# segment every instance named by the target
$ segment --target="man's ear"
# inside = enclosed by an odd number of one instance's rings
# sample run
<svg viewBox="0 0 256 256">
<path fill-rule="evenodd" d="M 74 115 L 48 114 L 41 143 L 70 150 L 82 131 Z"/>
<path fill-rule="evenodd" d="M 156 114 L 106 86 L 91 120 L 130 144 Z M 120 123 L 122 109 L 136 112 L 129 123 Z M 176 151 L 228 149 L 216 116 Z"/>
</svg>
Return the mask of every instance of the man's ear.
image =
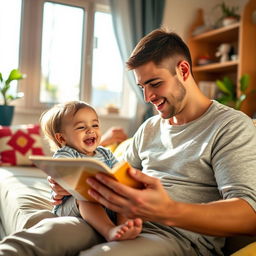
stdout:
<svg viewBox="0 0 256 256">
<path fill-rule="evenodd" d="M 188 62 L 184 60 L 183 60 L 181 61 L 180 61 L 176 67 L 176 71 L 178 78 L 182 81 L 186 81 L 190 74 L 190 66 Z"/>
<path fill-rule="evenodd" d="M 60 145 L 66 144 L 65 143 L 65 139 L 61 133 L 55 133 L 55 138 Z"/>
</svg>

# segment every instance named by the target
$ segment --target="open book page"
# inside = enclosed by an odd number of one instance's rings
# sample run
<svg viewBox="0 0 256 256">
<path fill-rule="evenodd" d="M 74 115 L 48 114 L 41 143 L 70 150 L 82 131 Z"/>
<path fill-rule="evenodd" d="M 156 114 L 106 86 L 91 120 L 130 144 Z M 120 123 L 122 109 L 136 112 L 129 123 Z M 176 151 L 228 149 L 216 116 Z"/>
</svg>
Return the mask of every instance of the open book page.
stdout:
<svg viewBox="0 0 256 256">
<path fill-rule="evenodd" d="M 85 200 L 96 201 L 88 195 L 89 186 L 86 182 L 87 177 L 95 176 L 99 172 L 103 172 L 111 176 L 115 179 L 126 185 L 133 187 L 138 188 L 142 187 L 141 184 L 131 178 L 127 172 L 130 166 L 127 162 L 120 162 L 112 169 L 103 163 L 93 158 L 55 158 L 47 157 L 31 156 L 30 158 L 35 165 L 39 168 L 45 172 L 50 176 L 61 186 L 71 194 L 77 199 L 81 200 Z"/>
</svg>

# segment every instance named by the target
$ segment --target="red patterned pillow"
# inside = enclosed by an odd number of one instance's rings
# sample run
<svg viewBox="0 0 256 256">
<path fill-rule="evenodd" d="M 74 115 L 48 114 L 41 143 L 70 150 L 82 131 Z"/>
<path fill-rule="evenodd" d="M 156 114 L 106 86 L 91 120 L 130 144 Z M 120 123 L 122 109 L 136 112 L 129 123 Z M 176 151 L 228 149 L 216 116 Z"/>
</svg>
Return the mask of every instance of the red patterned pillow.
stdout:
<svg viewBox="0 0 256 256">
<path fill-rule="evenodd" d="M 42 145 L 42 141 L 40 133 L 40 126 L 37 124 L 30 124 L 28 125 L 1 126 L 0 127 L 0 165 L 33 165 L 29 159 L 29 155 L 44 155 Z"/>
</svg>

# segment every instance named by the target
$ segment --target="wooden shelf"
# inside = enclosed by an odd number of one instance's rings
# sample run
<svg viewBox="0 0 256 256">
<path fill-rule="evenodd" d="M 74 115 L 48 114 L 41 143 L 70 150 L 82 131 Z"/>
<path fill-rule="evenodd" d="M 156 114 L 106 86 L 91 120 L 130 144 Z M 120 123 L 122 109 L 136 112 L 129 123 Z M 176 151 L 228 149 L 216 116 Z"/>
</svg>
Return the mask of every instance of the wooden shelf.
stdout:
<svg viewBox="0 0 256 256">
<path fill-rule="evenodd" d="M 221 63 L 213 63 L 205 65 L 199 66 L 194 66 L 193 68 L 193 72 L 203 72 L 207 71 L 214 72 L 223 72 L 232 70 L 236 70 L 238 66 L 238 60 L 234 60 L 236 61 L 229 61 Z"/>
<path fill-rule="evenodd" d="M 235 40 L 238 40 L 238 33 L 240 25 L 240 24 L 238 21 L 237 23 L 224 27 L 222 27 L 218 29 L 211 30 L 195 36 L 191 38 L 193 39 L 191 40 L 197 41 L 201 40 L 202 41 L 213 42 L 220 43 L 227 42 L 231 42 Z"/>
<path fill-rule="evenodd" d="M 198 10 L 197 15 L 188 32 L 188 45 L 191 52 L 192 61 L 196 66 L 192 67 L 194 75 L 195 81 L 199 84 L 200 81 L 215 81 L 224 77 L 227 76 L 237 85 L 236 91 L 238 95 L 241 93 L 239 89 L 239 81 L 242 75 L 247 74 L 250 76 L 250 82 L 248 91 L 256 90 L 256 24 L 253 24 L 251 16 L 256 9 L 256 0 L 248 0 L 241 12 L 240 21 L 231 25 L 212 30 L 193 36 L 195 29 L 201 26 L 204 26 L 204 17 L 202 8 Z M 219 46 L 224 43 L 227 43 L 231 45 L 234 51 L 237 56 L 237 60 L 220 63 L 216 55 Z M 256 112 L 256 104 L 255 95 L 249 94 L 244 102 L 243 102 L 241 110 L 251 117 Z M 208 56 L 213 62 L 210 64 L 200 66 L 196 65 L 202 56 Z"/>
</svg>

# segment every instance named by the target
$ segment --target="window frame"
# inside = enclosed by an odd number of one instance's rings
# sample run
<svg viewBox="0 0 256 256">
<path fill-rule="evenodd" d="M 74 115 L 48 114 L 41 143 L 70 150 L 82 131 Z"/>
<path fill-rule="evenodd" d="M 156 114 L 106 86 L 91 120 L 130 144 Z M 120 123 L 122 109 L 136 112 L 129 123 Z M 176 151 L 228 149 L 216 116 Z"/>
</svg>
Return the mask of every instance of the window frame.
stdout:
<svg viewBox="0 0 256 256">
<path fill-rule="evenodd" d="M 81 82 L 80 99 L 91 103 L 91 96 L 92 88 L 91 84 L 93 53 L 94 12 L 99 11 L 108 11 L 108 4 L 107 0 L 27 0 L 23 0 L 22 3 L 21 26 L 19 66 L 20 70 L 27 75 L 26 79 L 19 81 L 19 91 L 24 92 L 24 97 L 16 101 L 15 102 L 17 113 L 35 114 L 40 113 L 54 104 L 41 103 L 39 98 L 40 90 L 41 68 L 41 55 L 43 8 L 45 2 L 50 2 L 79 7 L 85 10 L 85 14 L 83 36 L 83 43 L 81 73 Z M 133 113 L 128 113 L 124 110 L 125 106 L 129 106 L 129 96 L 127 97 L 127 91 L 133 93 L 131 89 L 127 89 L 128 83 L 124 81 L 123 90 L 123 105 L 118 116 L 128 117 L 132 117 L 135 111 L 129 111 Z M 103 115 L 107 113 L 99 113 Z"/>
</svg>

